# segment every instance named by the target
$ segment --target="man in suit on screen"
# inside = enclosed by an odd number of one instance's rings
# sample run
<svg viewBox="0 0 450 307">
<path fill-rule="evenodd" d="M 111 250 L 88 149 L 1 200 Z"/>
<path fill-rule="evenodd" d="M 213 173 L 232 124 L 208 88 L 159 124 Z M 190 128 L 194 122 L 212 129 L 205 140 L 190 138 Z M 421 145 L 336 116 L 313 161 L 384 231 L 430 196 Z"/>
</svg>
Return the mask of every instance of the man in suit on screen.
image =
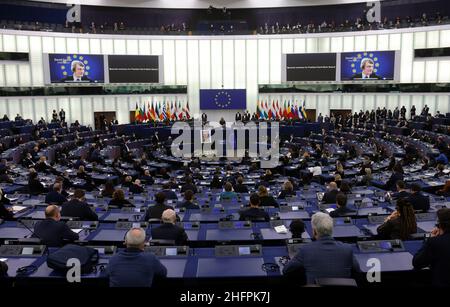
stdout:
<svg viewBox="0 0 450 307">
<path fill-rule="evenodd" d="M 82 82 L 89 83 L 93 81 L 85 75 L 85 65 L 82 61 L 75 60 L 71 62 L 71 69 L 73 73 L 73 75 L 62 79 L 61 82 L 67 83 L 74 82 Z"/>
<path fill-rule="evenodd" d="M 382 79 L 382 78 L 374 73 L 374 62 L 372 59 L 368 58 L 363 58 L 361 61 L 360 67 L 361 69 L 361 73 L 354 74 L 352 77 L 352 80 L 367 79 L 375 79 L 379 80 Z"/>
</svg>

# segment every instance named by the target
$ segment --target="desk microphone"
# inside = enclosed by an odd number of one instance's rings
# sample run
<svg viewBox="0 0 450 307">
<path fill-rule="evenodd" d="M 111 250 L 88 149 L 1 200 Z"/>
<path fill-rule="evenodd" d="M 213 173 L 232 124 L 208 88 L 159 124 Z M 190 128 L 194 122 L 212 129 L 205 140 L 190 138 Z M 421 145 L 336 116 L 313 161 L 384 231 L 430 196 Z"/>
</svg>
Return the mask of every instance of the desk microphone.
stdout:
<svg viewBox="0 0 450 307">
<path fill-rule="evenodd" d="M 32 237 L 38 238 L 41 242 L 42 240 L 43 239 L 39 236 L 31 229 L 20 219 L 18 219 L 17 222 L 18 222 L 22 225 L 28 230 L 31 232 L 31 237 L 28 238 L 34 238 Z"/>
</svg>

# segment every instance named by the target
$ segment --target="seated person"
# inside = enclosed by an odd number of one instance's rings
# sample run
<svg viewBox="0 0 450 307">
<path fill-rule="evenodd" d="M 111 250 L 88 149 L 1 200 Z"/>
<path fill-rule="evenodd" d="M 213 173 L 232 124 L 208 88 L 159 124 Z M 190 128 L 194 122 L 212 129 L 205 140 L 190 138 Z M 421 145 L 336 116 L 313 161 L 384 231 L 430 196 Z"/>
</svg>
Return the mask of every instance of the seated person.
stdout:
<svg viewBox="0 0 450 307">
<path fill-rule="evenodd" d="M 340 188 L 340 192 L 346 194 L 351 194 L 351 187 L 348 181 L 342 181 L 341 184 Z"/>
<path fill-rule="evenodd" d="M 449 161 L 448 162 L 448 158 L 444 152 L 441 152 L 437 158 L 435 160 L 437 164 L 440 164 L 447 165 Z"/>
<path fill-rule="evenodd" d="M 416 184 L 414 184 L 410 187 L 412 192 L 407 199 L 409 203 L 411 203 L 413 207 L 414 210 L 419 211 L 426 212 L 429 210 L 430 206 L 430 199 L 429 197 L 422 194 L 420 185 Z"/>
<path fill-rule="evenodd" d="M 140 177 L 141 181 L 142 181 L 147 185 L 153 185 L 155 181 L 154 182 L 154 178 L 151 175 L 149 170 L 148 169 L 144 171 L 144 175 Z"/>
<path fill-rule="evenodd" d="M 45 219 L 37 223 L 34 228 L 34 232 L 33 237 L 39 238 L 43 244 L 49 247 L 58 247 L 62 246 L 67 243 L 72 242 L 79 239 L 78 234 L 72 231 L 64 222 L 60 221 L 61 217 L 60 211 L 57 205 L 48 205 L 45 210 Z"/>
<path fill-rule="evenodd" d="M 244 177 L 240 176 L 237 179 L 237 183 L 234 187 L 234 191 L 237 193 L 248 193 L 248 189 L 246 185 L 243 184 L 244 179 L 242 178 Z"/>
<path fill-rule="evenodd" d="M 210 188 L 213 189 L 222 189 L 222 183 L 218 175 L 216 173 L 213 177 L 212 181 L 211 179 Z"/>
<path fill-rule="evenodd" d="M 325 192 L 323 197 L 322 202 L 328 204 L 335 204 L 336 202 L 336 197 L 339 192 L 337 186 L 338 185 L 334 182 L 330 182 L 327 187 L 327 191 Z"/>
<path fill-rule="evenodd" d="M 297 253 L 294 258 L 289 261 L 283 268 L 283 274 L 291 274 L 301 272 L 307 284 L 314 284 L 316 279 L 321 277 L 332 278 L 350 278 L 352 274 L 352 269 L 357 268 L 358 266 L 353 256 L 353 251 L 350 245 L 337 241 L 332 237 L 333 233 L 333 220 L 329 215 L 320 212 L 313 215 L 311 221 L 313 231 L 313 235 L 316 240 L 303 246 Z"/>
<path fill-rule="evenodd" d="M 278 196 L 278 199 L 285 199 L 288 197 L 292 197 L 296 195 L 295 191 L 294 191 L 292 183 L 290 181 L 286 181 L 285 183 L 284 181 L 283 187 L 281 191 Z"/>
<path fill-rule="evenodd" d="M 174 210 L 173 209 L 173 207 L 165 205 L 165 194 L 162 192 L 160 192 L 155 195 L 155 200 L 156 204 L 152 206 L 148 207 L 148 208 L 145 215 L 145 221 L 147 221 L 151 219 L 160 219 L 162 218 L 162 214 L 165 210 L 170 209 Z"/>
<path fill-rule="evenodd" d="M 392 198 L 396 199 L 403 198 L 407 198 L 411 195 L 410 194 L 406 188 L 406 185 L 404 181 L 402 180 L 400 180 L 396 182 L 396 186 L 397 192 L 392 194 Z"/>
<path fill-rule="evenodd" d="M 347 205 L 347 196 L 343 193 L 341 192 L 336 195 L 336 202 L 337 208 L 333 211 L 330 212 L 329 215 L 334 218 L 337 217 L 347 216 L 355 213 L 355 211 L 348 208 Z"/>
<path fill-rule="evenodd" d="M 250 208 L 240 211 L 239 214 L 240 215 L 239 220 L 243 221 L 247 220 L 252 221 L 259 221 L 263 220 L 266 221 L 270 221 L 270 217 L 268 213 L 259 207 L 260 203 L 260 200 L 258 194 L 254 193 L 250 195 Z"/>
<path fill-rule="evenodd" d="M 129 187 L 129 192 L 135 194 L 139 194 L 144 192 L 144 188 L 141 185 L 141 181 L 138 179 L 136 179 L 133 184 Z"/>
<path fill-rule="evenodd" d="M 446 176 L 445 171 L 444 173 L 445 168 L 444 164 L 438 164 L 436 167 L 437 171 L 434 176 L 435 178 L 444 177 Z"/>
<path fill-rule="evenodd" d="M 62 184 L 60 183 L 55 183 L 53 186 L 53 190 L 47 193 L 45 200 L 45 203 L 50 204 L 60 205 L 67 201 L 67 198 L 63 195 L 62 194 Z"/>
<path fill-rule="evenodd" d="M 125 199 L 125 195 L 123 190 L 121 189 L 116 189 L 118 190 L 114 191 L 113 196 L 108 205 L 108 206 L 119 207 L 117 208 L 128 207 L 134 207 L 134 205 L 129 201 Z"/>
<path fill-rule="evenodd" d="M 4 205 L 10 205 L 10 200 L 4 196 L 3 191 L 0 187 L 0 219 L 7 220 L 12 220 L 14 219 L 14 215 L 12 211 L 12 209 L 4 207 L 6 206 Z"/>
<path fill-rule="evenodd" d="M 46 172 L 50 170 L 52 168 L 47 164 L 47 160 L 46 156 L 40 156 L 38 162 L 34 165 L 34 169 L 38 172 Z"/>
<path fill-rule="evenodd" d="M 185 184 L 181 187 L 181 193 L 183 193 L 188 190 L 190 190 L 195 193 L 198 193 L 198 189 L 197 189 L 196 185 L 193 184 L 192 179 L 190 176 L 187 176 L 185 180 Z"/>
<path fill-rule="evenodd" d="M 305 223 L 300 219 L 296 219 L 291 222 L 289 226 L 289 231 L 291 232 L 292 238 L 301 239 L 302 239 L 303 233 L 305 232 L 306 226 L 305 228 Z"/>
<path fill-rule="evenodd" d="M 132 178 L 131 176 L 127 176 L 124 178 L 124 182 L 122 183 L 122 187 L 127 188 L 129 188 L 132 184 Z"/>
<path fill-rule="evenodd" d="M 8 175 L 7 170 L 8 169 L 1 169 L 0 172 L 0 183 L 12 183 L 15 181 L 11 178 L 12 177 Z"/>
<path fill-rule="evenodd" d="M 381 239 L 387 239 L 385 240 L 396 239 L 407 240 L 411 234 L 417 233 L 417 226 L 416 219 L 412 205 L 408 202 L 406 198 L 400 198 L 397 202 L 395 211 L 391 215 L 387 217 L 384 223 L 377 228 L 378 236 Z"/>
<path fill-rule="evenodd" d="M 38 175 L 33 168 L 29 175 L 28 184 L 28 188 L 29 194 L 34 195 L 39 195 L 39 194 L 47 192 L 47 190 L 43 185 L 38 178 Z"/>
<path fill-rule="evenodd" d="M 237 193 L 233 191 L 233 187 L 231 183 L 232 182 L 226 182 L 224 186 L 224 190 L 226 190 L 220 194 L 220 200 L 228 200 L 237 199 Z"/>
<path fill-rule="evenodd" d="M 193 202 L 194 197 L 194 193 L 190 190 L 188 190 L 184 192 L 184 202 L 181 203 L 176 207 L 180 208 L 184 208 L 188 210 L 193 209 L 199 209 L 200 207 Z"/>
<path fill-rule="evenodd" d="M 61 207 L 61 215 L 69 217 L 75 217 L 82 221 L 98 221 L 98 216 L 90 207 L 86 202 L 85 196 L 85 192 L 81 189 L 76 189 L 70 201 L 63 203 Z"/>
<path fill-rule="evenodd" d="M 170 186 L 169 183 L 165 183 L 163 186 L 163 190 L 161 192 L 165 195 L 165 199 L 170 200 L 178 200 L 178 198 L 177 194 L 173 191 L 172 191 Z"/>
<path fill-rule="evenodd" d="M 29 168 L 33 167 L 36 164 L 33 161 L 33 159 L 31 153 L 27 153 L 25 158 L 22 161 L 22 166 L 23 166 L 28 169 Z"/>
<path fill-rule="evenodd" d="M 413 261 L 413 265 L 415 269 L 420 269 L 428 267 L 431 269 L 432 275 L 432 285 L 435 287 L 450 287 L 450 209 L 446 208 L 443 209 L 439 209 L 437 213 L 437 225 L 431 232 L 431 238 L 425 240 L 421 248 L 414 256 Z"/>
<path fill-rule="evenodd" d="M 402 180 L 404 179 L 403 170 L 402 166 L 398 163 L 397 162 L 393 168 L 393 172 L 391 176 L 384 186 L 384 190 L 391 191 L 395 191 L 397 181 Z"/>
<path fill-rule="evenodd" d="M 267 188 L 265 186 L 261 185 L 258 189 L 258 195 L 260 198 L 260 206 L 263 207 L 279 207 L 279 205 L 273 196 L 269 195 Z"/>
<path fill-rule="evenodd" d="M 110 180 L 108 180 L 105 184 L 104 188 L 101 192 L 101 196 L 104 197 L 112 198 L 113 194 L 115 190 L 115 188 L 113 182 Z"/>
<path fill-rule="evenodd" d="M 358 185 L 369 186 L 371 183 L 373 177 L 372 176 L 372 172 L 371 168 L 365 168 L 365 173 L 362 178 Z"/>
<path fill-rule="evenodd" d="M 144 251 L 146 234 L 142 228 L 132 228 L 126 233 L 125 241 L 126 249 L 118 252 L 110 258 L 107 268 L 107 274 L 109 278 L 109 287 L 151 287 L 153 282 L 154 276 L 158 276 L 165 277 L 167 274 L 167 270 L 153 253 Z"/>
<path fill-rule="evenodd" d="M 173 240 L 175 243 L 175 245 L 186 245 L 188 240 L 188 236 L 183 228 L 176 225 L 177 216 L 174 210 L 170 209 L 166 209 L 162 214 L 162 221 L 163 223 L 160 227 L 152 228 L 151 233 L 152 240 Z"/>
</svg>

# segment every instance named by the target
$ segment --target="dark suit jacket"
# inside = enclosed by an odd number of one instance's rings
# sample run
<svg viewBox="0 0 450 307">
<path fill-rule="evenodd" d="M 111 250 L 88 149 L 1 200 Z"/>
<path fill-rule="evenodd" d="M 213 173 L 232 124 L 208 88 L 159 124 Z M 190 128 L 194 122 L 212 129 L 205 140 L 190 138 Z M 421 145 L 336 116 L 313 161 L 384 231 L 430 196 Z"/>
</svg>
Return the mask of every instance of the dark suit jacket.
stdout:
<svg viewBox="0 0 450 307">
<path fill-rule="evenodd" d="M 304 272 L 307 284 L 314 284 L 316 278 L 326 277 L 329 278 L 347 278 L 351 277 L 352 269 L 354 269 L 358 266 L 353 256 L 352 246 L 335 240 L 331 237 L 325 237 L 307 244 L 301 247 L 295 256 L 283 269 L 283 274 L 289 274 L 300 270 Z"/>
<path fill-rule="evenodd" d="M 58 247 L 64 245 L 65 243 L 72 242 L 79 239 L 78 234 L 72 231 L 64 222 L 58 221 L 48 218 L 37 223 L 34 228 L 34 233 L 33 237 L 39 238 L 43 243 L 49 247 Z"/>
<path fill-rule="evenodd" d="M 134 205 L 129 202 L 129 201 L 125 199 L 120 201 L 120 200 L 111 199 L 108 205 L 109 206 L 113 206 L 121 208 L 124 207 L 134 207 Z"/>
<path fill-rule="evenodd" d="M 401 235 L 401 222 L 400 218 L 396 218 L 388 221 L 384 223 L 377 228 L 378 235 L 380 239 L 392 240 L 396 239 L 400 239 L 404 240 L 408 238 L 402 238 Z"/>
<path fill-rule="evenodd" d="M 2 202 L 1 204 L 0 202 L 0 218 L 6 220 L 12 220 L 14 217 L 13 213 L 7 210 Z"/>
<path fill-rule="evenodd" d="M 187 201 L 185 201 L 181 203 L 176 207 L 180 208 L 191 209 L 199 209 L 199 206 L 193 203 L 194 202 Z"/>
<path fill-rule="evenodd" d="M 42 193 L 47 192 L 45 188 L 39 180 L 35 179 L 33 180 L 29 180 L 28 183 L 29 194 L 34 195 L 38 195 Z"/>
<path fill-rule="evenodd" d="M 330 212 L 329 215 L 334 218 L 335 217 L 339 217 L 351 215 L 355 213 L 355 211 L 351 209 L 347 208 L 349 207 L 343 206 L 345 207 L 339 207 L 333 211 Z"/>
<path fill-rule="evenodd" d="M 96 213 L 91 209 L 87 203 L 79 201 L 80 200 L 74 199 L 73 200 L 63 203 L 61 209 L 61 215 L 64 216 L 73 217 L 77 217 L 82 221 L 97 221 L 98 217 Z"/>
<path fill-rule="evenodd" d="M 352 79 L 361 79 L 362 77 L 362 73 L 356 73 L 358 74 L 354 74 L 352 77 Z M 382 78 L 374 73 L 372 73 L 369 77 L 369 78 L 376 79 L 382 79 Z"/>
<path fill-rule="evenodd" d="M 260 206 L 263 207 L 268 206 L 279 207 L 279 205 L 275 199 L 270 195 L 266 196 L 260 196 Z"/>
<path fill-rule="evenodd" d="M 336 197 L 339 192 L 338 190 L 331 190 L 333 191 L 329 191 L 324 194 L 322 201 L 323 202 L 327 204 L 335 204 L 336 202 Z"/>
<path fill-rule="evenodd" d="M 393 193 L 392 197 L 396 199 L 406 198 L 407 200 L 410 197 L 411 193 L 404 191 L 399 192 Z"/>
<path fill-rule="evenodd" d="M 415 192 L 417 193 L 413 193 L 407 198 L 409 203 L 411 203 L 415 211 L 416 210 L 420 210 L 424 212 L 426 212 L 429 210 L 430 206 L 430 200 L 428 196 L 423 195 L 419 192 Z"/>
<path fill-rule="evenodd" d="M 173 207 L 165 205 L 166 204 L 157 204 L 153 206 L 148 208 L 145 215 L 145 220 L 147 221 L 150 219 L 161 219 L 162 215 L 163 212 L 167 209 L 173 209 Z"/>
<path fill-rule="evenodd" d="M 450 287 L 450 232 L 437 237 L 430 238 L 426 241 L 424 243 L 422 247 L 415 255 L 413 259 L 413 266 L 418 269 L 430 266 L 432 273 L 432 282 L 433 286 L 446 287 Z"/>
<path fill-rule="evenodd" d="M 61 194 L 55 191 L 49 191 L 51 192 L 47 193 L 45 200 L 45 203 L 49 204 L 53 204 L 60 205 L 68 201 L 67 200 L 62 194 Z"/>
<path fill-rule="evenodd" d="M 129 188 L 129 192 L 136 194 L 139 194 L 143 192 L 144 190 L 142 186 L 139 186 L 135 184 L 132 184 Z"/>
<path fill-rule="evenodd" d="M 60 82 L 66 83 L 70 83 L 71 82 L 76 83 L 76 81 L 74 81 L 73 75 L 69 76 L 68 76 L 60 80 Z M 84 74 L 81 78 L 81 82 L 82 81 L 92 82 L 93 81 L 86 76 Z"/>
<path fill-rule="evenodd" d="M 248 208 L 250 209 L 246 209 L 239 212 L 240 216 L 239 220 L 243 221 L 247 220 L 251 221 L 260 220 L 264 219 L 266 221 L 270 221 L 270 217 L 268 213 L 262 209 L 260 208 Z"/>
<path fill-rule="evenodd" d="M 152 239 L 159 240 L 157 239 L 164 240 L 174 240 L 176 245 L 183 245 L 187 244 L 188 238 L 187 234 L 183 228 L 173 224 L 169 223 L 165 223 L 160 226 L 156 228 L 152 228 L 151 233 Z"/>
<path fill-rule="evenodd" d="M 237 193 L 248 193 L 248 189 L 246 185 L 242 184 L 236 184 L 234 188 L 234 191 Z"/>
<path fill-rule="evenodd" d="M 109 261 L 107 268 L 107 274 L 109 278 L 109 287 L 151 287 L 154 276 L 167 276 L 167 270 L 153 253 L 146 252 L 136 249 L 128 248 L 115 254 Z"/>
<path fill-rule="evenodd" d="M 394 191 L 396 190 L 396 182 L 399 180 L 403 180 L 404 178 L 403 174 L 394 172 L 386 183 L 384 188 L 385 190 Z"/>
<path fill-rule="evenodd" d="M 167 200 L 168 199 L 172 199 L 177 200 L 178 198 L 175 192 L 171 190 L 164 190 L 163 189 L 162 194 L 163 192 Z"/>
</svg>

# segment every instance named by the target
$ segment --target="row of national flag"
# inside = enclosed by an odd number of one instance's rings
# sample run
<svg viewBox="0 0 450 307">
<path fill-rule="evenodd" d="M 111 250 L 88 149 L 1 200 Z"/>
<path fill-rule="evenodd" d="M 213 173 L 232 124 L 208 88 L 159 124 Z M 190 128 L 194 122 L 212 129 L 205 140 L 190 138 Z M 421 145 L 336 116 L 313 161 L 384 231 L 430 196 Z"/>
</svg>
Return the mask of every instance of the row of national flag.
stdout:
<svg viewBox="0 0 450 307">
<path fill-rule="evenodd" d="M 168 101 L 162 102 L 144 102 L 142 106 L 141 106 L 136 103 L 135 114 L 135 122 L 160 121 L 173 121 L 185 119 L 190 119 L 191 115 L 188 101 L 185 102 L 187 103 Z"/>
<path fill-rule="evenodd" d="M 276 100 L 269 101 L 267 100 L 257 101 L 257 105 L 256 114 L 259 119 L 274 119 L 279 120 L 284 119 L 301 120 L 299 119 L 307 120 L 307 115 L 305 105 L 305 101 L 301 104 L 298 103 L 298 101 L 292 102 L 289 100 L 283 103 Z"/>
</svg>

